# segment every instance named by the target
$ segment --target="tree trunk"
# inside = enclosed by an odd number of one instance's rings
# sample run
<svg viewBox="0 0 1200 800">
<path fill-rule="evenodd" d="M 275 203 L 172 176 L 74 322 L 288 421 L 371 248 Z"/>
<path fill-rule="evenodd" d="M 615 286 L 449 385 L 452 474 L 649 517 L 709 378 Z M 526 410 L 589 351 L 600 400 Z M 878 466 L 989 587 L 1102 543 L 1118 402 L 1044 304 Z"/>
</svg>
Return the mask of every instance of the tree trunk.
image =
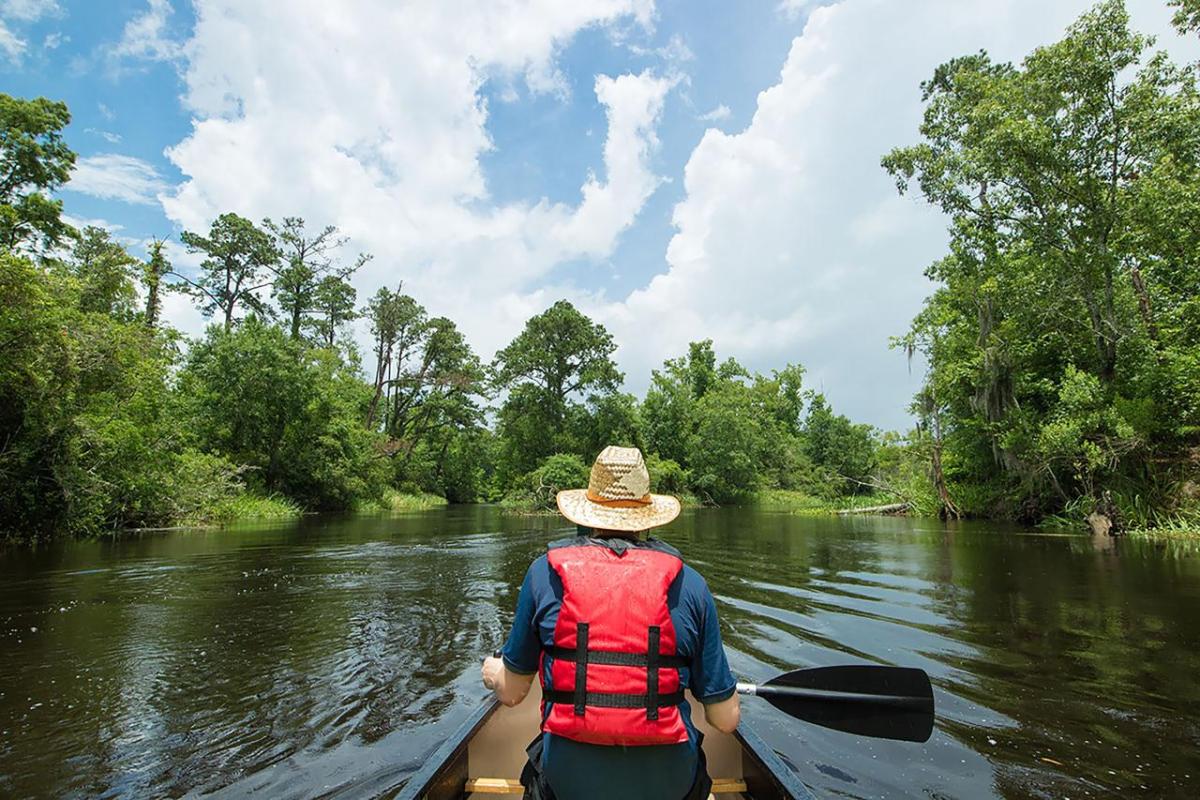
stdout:
<svg viewBox="0 0 1200 800">
<path fill-rule="evenodd" d="M 961 518 L 961 513 L 952 499 L 945 480 L 941 457 L 943 444 L 940 427 L 940 416 L 934 399 L 931 416 L 934 440 L 931 455 L 931 465 L 935 487 L 938 493 L 940 503 L 939 516 L 943 520 L 951 518 L 957 519 Z"/>
</svg>

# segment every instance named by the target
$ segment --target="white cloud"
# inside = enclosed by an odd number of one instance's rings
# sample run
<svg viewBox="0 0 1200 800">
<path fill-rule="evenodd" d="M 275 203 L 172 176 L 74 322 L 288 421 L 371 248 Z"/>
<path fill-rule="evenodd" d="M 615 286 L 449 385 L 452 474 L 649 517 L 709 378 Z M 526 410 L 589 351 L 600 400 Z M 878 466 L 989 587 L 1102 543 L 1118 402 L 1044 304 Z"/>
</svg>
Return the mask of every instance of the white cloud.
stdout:
<svg viewBox="0 0 1200 800">
<path fill-rule="evenodd" d="M 123 141 L 121 135 L 114 132 L 93 128 L 85 128 L 84 132 L 98 136 L 113 144 Z"/>
<path fill-rule="evenodd" d="M 665 358 L 682 352 L 689 340 L 712 336 L 719 353 L 730 354 L 761 370 L 795 360 L 809 366 L 810 385 L 826 389 L 836 407 L 860 419 L 891 426 L 904 425 L 902 410 L 920 374 L 910 377 L 904 357 L 887 349 L 887 337 L 903 333 L 932 287 L 921 275 L 927 265 L 945 252 L 945 220 L 916 198 L 900 198 L 878 161 L 892 147 L 916 141 L 921 109 L 918 84 L 942 61 L 986 47 L 997 59 L 1018 60 L 1036 46 L 1060 38 L 1066 26 L 1091 4 L 1086 0 L 1048 4 L 1038 0 L 964 4 L 957 0 L 899 3 L 888 0 L 850 0 L 815 10 L 791 49 L 777 84 L 760 93 L 752 123 L 738 134 L 708 129 L 685 168 L 686 197 L 673 209 L 676 231 L 666 252 L 668 270 L 622 302 L 596 302 L 592 308 L 608 320 L 621 346 L 622 365 L 634 379 Z M 1149 1 L 1130 3 L 1136 26 L 1171 40 L 1165 7 Z"/>
<path fill-rule="evenodd" d="M 185 45 L 185 103 L 194 113 L 193 131 L 167 154 L 188 179 L 163 203 L 169 218 L 187 230 L 204 230 L 219 212 L 234 211 L 254 219 L 295 213 L 317 225 L 332 221 L 353 239 L 353 247 L 376 255 L 355 279 L 361 297 L 400 281 L 434 312 L 457 319 L 486 358 L 549 300 L 535 289 L 559 263 L 606 258 L 660 181 L 650 167 L 657 122 L 673 80 L 650 73 L 595 77 L 595 98 L 578 98 L 572 102 L 599 102 L 609 122 L 603 158 L 594 175 L 581 175 L 580 201 L 573 205 L 536 200 L 499 205 L 492 203 L 479 158 L 494 147 L 486 128 L 488 111 L 481 90 L 489 79 L 539 86 L 556 71 L 555 55 L 581 28 L 623 21 L 649 25 L 653 7 L 643 0 L 501 3 L 446 2 L 400 7 L 387 0 L 360 3 L 351 14 L 344 6 L 311 0 L 280 16 L 274 3 L 203 0 L 197 3 L 195 37 Z"/>
<path fill-rule="evenodd" d="M 799 360 L 810 368 L 810 385 L 826 389 L 839 410 L 879 424 L 903 425 L 901 410 L 918 376 L 909 377 L 904 357 L 886 350 L 887 336 L 902 333 L 930 290 L 922 270 L 945 250 L 945 221 L 915 198 L 900 198 L 878 161 L 891 147 L 915 141 L 921 110 L 918 86 L 940 61 L 985 47 L 1000 59 L 1018 59 L 1038 44 L 1055 40 L 1090 1 L 997 0 L 987 4 L 853 0 L 812 11 L 802 35 L 795 39 L 777 84 L 759 94 L 754 117 L 742 132 L 707 131 L 689 158 L 662 273 L 626 298 L 578 290 L 580 271 L 627 269 L 605 262 L 662 179 L 652 167 L 658 121 L 675 79 L 650 72 L 594 78 L 594 91 L 609 123 L 602 161 L 594 175 L 580 175 L 580 201 L 493 203 L 480 158 L 496 146 L 488 134 L 484 84 L 554 92 L 558 53 L 585 27 L 653 24 L 650 0 L 447 2 L 401 6 L 385 0 L 338 4 L 309 0 L 294 3 L 286 15 L 264 0 L 197 0 L 194 36 L 181 49 L 185 105 L 194 115 L 192 132 L 167 152 L 187 180 L 161 200 L 170 219 L 183 228 L 203 231 L 217 214 L 231 210 L 254 219 L 296 213 L 317 225 L 333 222 L 375 258 L 354 278 L 361 298 L 399 281 L 432 311 L 456 319 L 484 359 L 506 343 L 530 315 L 567 296 L 614 331 L 631 390 L 643 390 L 649 369 L 684 350 L 688 341 L 713 336 L 719 351 L 761 369 Z M 1135 24 L 1170 39 L 1167 9 L 1154 0 L 1135 0 Z"/>
<path fill-rule="evenodd" d="M 724 104 L 720 104 L 708 112 L 698 115 L 697 118 L 702 121 L 715 122 L 726 120 L 730 117 L 732 112 L 729 107 Z"/>
<path fill-rule="evenodd" d="M 665 45 L 655 48 L 651 48 L 633 44 L 626 44 L 627 49 L 636 56 L 654 56 L 666 62 L 676 65 L 693 60 L 695 56 L 681 35 L 673 34 Z"/>
<path fill-rule="evenodd" d="M 0 20 L 0 50 L 4 55 L 12 64 L 16 65 L 20 64 L 24 53 L 27 47 L 26 41 L 18 37 L 8 28 L 3 20 Z"/>
<path fill-rule="evenodd" d="M 103 218 L 87 218 L 77 217 L 65 212 L 62 216 L 63 221 L 75 229 L 80 230 L 88 226 L 100 228 L 108 231 L 114 235 L 125 229 L 123 225 L 111 222 Z"/>
<path fill-rule="evenodd" d="M 168 0 L 149 0 L 147 9 L 131 18 L 125 24 L 120 41 L 107 51 L 107 57 L 115 64 L 128 60 L 151 61 L 171 61 L 181 54 L 180 44 L 167 35 L 167 21 L 173 12 L 173 8 Z"/>
<path fill-rule="evenodd" d="M 107 121 L 111 121 L 115 120 L 116 115 L 107 105 L 101 102 L 96 105 L 99 112 Z"/>
<path fill-rule="evenodd" d="M 65 35 L 60 32 L 53 32 L 46 35 L 43 40 L 42 47 L 46 50 L 55 50 L 63 44 L 70 42 L 70 37 Z"/>
<path fill-rule="evenodd" d="M 155 204 L 160 194 L 170 188 L 151 164 L 135 157 L 108 153 L 78 159 L 66 189 L 102 199 L 108 199 L 137 204 Z"/>
<path fill-rule="evenodd" d="M 10 19 L 25 22 L 34 22 L 44 17 L 59 16 L 62 12 L 56 0 L 1 0 L 0 5 L 0 16 Z"/>
</svg>

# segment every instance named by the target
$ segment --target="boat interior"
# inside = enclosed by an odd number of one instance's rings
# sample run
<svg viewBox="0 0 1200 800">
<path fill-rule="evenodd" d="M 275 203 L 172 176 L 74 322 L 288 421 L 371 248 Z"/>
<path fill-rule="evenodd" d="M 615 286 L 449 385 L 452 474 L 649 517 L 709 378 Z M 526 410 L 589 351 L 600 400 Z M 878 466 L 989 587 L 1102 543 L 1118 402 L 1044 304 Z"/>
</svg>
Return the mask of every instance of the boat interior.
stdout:
<svg viewBox="0 0 1200 800">
<path fill-rule="evenodd" d="M 539 728 L 540 687 L 535 680 L 528 698 L 514 709 L 500 706 L 489 716 L 471 739 L 454 772 L 465 780 L 460 797 L 481 800 L 499 795 L 520 796 L 524 791 L 518 779 L 525 763 L 525 748 L 534 738 Z M 746 753 L 742 743 L 737 737 L 717 731 L 705 722 L 702 706 L 689 695 L 694 723 L 704 734 L 704 748 L 713 785 L 711 797 L 715 800 L 753 800 L 759 796 L 748 792 L 747 776 L 754 783 L 761 769 Z M 772 790 L 766 796 L 775 797 L 776 793 Z"/>
</svg>

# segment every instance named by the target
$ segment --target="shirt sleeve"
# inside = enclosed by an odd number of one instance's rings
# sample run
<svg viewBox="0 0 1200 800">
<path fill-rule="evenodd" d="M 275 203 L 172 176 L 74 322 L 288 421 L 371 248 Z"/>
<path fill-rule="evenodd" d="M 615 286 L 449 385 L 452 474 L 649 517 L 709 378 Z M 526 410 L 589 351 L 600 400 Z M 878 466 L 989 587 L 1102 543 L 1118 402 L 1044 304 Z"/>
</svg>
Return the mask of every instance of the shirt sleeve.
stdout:
<svg viewBox="0 0 1200 800">
<path fill-rule="evenodd" d="M 699 644 L 693 657 L 690 669 L 690 690 L 698 701 L 708 704 L 723 701 L 733 695 L 736 689 L 736 679 L 731 672 L 723 646 L 715 600 L 705 581 L 699 574 L 687 568 L 695 578 L 689 582 L 691 604 L 696 610 L 698 617 Z"/>
<path fill-rule="evenodd" d="M 515 673 L 525 675 L 536 673 L 540 654 L 540 641 L 535 621 L 536 601 L 534 583 L 534 573 L 543 557 L 533 562 L 527 571 L 520 590 L 511 630 L 502 652 L 502 657 L 506 668 Z"/>
</svg>

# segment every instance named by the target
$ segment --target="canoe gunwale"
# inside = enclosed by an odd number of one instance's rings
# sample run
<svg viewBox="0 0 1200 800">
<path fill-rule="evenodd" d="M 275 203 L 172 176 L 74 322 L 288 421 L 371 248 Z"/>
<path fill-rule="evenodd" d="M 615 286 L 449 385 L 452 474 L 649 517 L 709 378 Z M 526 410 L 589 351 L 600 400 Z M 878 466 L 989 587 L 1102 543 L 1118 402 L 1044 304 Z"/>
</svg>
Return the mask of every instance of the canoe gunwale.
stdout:
<svg viewBox="0 0 1200 800">
<path fill-rule="evenodd" d="M 420 800 L 429 789 L 448 767 L 452 766 L 460 756 L 464 756 L 472 737 L 488 720 L 501 705 L 494 696 L 488 699 L 474 712 L 434 751 L 428 755 L 423 765 L 411 777 L 394 800 Z"/>
<path fill-rule="evenodd" d="M 772 748 L 747 724 L 743 723 L 735 730 L 734 735 L 743 748 L 743 752 L 758 763 L 756 763 L 775 785 L 776 790 L 784 793 L 780 797 L 789 797 L 793 800 L 816 800 L 812 793 L 790 766 L 786 764 Z"/>
</svg>

